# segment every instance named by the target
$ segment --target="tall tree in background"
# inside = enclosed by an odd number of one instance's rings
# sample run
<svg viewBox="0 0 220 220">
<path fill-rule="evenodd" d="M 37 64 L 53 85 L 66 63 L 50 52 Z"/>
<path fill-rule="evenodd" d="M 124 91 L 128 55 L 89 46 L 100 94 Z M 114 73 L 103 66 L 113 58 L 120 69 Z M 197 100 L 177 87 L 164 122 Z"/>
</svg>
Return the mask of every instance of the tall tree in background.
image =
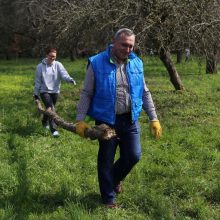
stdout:
<svg viewBox="0 0 220 220">
<path fill-rule="evenodd" d="M 190 43 L 197 55 L 201 56 L 205 56 L 206 60 L 206 73 L 217 73 L 217 65 L 219 57 L 220 41 L 220 2 L 217 0 L 202 0 L 200 1 L 194 1 L 190 8 L 193 13 L 197 15 L 195 16 L 197 17 L 189 18 L 188 22 L 190 23 L 188 32 Z"/>
<path fill-rule="evenodd" d="M 4 1 L 0 1 L 0 34 L 0 50 L 3 55 L 8 59 L 10 58 L 10 49 L 13 49 L 9 47 L 14 40 L 15 28 L 15 21 L 14 17 L 16 13 L 15 8 L 12 1 L 6 0 Z"/>
<path fill-rule="evenodd" d="M 151 44 L 158 53 L 160 58 L 164 64 L 170 77 L 171 82 L 176 90 L 185 90 L 171 57 L 170 53 L 177 50 L 182 51 L 186 48 L 189 48 L 198 54 L 202 55 L 206 54 L 210 58 L 216 58 L 217 51 L 220 43 L 219 39 L 220 31 L 219 26 L 220 4 L 218 0 L 143 0 L 132 1 L 130 0 L 114 0 L 110 1 L 106 0 L 55 0 L 51 1 L 35 0 L 15 0 L 16 10 L 14 10 L 20 30 L 27 36 L 32 37 L 35 41 L 35 47 L 38 50 L 49 44 L 55 44 L 60 46 L 60 52 L 71 54 L 72 59 L 78 55 L 80 49 L 92 50 L 102 50 L 111 39 L 115 31 L 122 27 L 127 27 L 133 29 L 136 34 L 137 42 L 136 49 L 144 53 L 147 51 L 146 45 Z M 215 47 L 216 51 L 211 50 Z"/>
</svg>

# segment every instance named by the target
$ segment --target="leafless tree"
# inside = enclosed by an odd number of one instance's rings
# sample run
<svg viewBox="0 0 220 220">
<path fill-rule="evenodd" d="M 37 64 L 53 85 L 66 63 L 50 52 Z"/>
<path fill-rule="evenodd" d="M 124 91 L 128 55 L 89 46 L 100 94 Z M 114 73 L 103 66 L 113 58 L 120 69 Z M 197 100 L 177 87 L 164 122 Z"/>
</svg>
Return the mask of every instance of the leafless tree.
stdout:
<svg viewBox="0 0 220 220">
<path fill-rule="evenodd" d="M 194 23 L 191 23 L 190 27 L 188 32 L 190 37 L 190 42 L 193 46 L 198 55 L 205 55 L 206 59 L 206 73 L 217 73 L 217 68 L 218 56 L 220 44 L 220 0 L 200 0 L 202 1 L 197 1 L 192 4 L 191 10 L 193 10 L 197 15 Z"/>
<path fill-rule="evenodd" d="M 71 55 L 73 59 L 82 48 L 92 49 L 98 51 L 104 48 L 112 39 L 113 34 L 118 28 L 125 27 L 133 29 L 136 34 L 137 41 L 136 48 L 140 52 L 145 53 L 149 44 L 157 50 L 160 58 L 167 69 L 170 79 L 176 90 L 185 90 L 170 54 L 174 51 L 182 51 L 186 48 L 189 48 L 196 53 L 200 55 L 206 55 L 207 59 L 207 65 L 209 60 L 217 59 L 220 32 L 219 26 L 220 6 L 219 0 L 141 0 L 134 1 L 128 0 L 114 0 L 110 1 L 106 0 L 52 0 L 48 1 L 38 0 L 15 0 L 19 10 L 15 10 L 20 20 L 23 20 L 24 30 L 28 30 L 30 36 L 35 38 L 37 47 L 42 47 L 46 44 L 55 44 L 61 47 L 64 51 L 68 51 Z M 217 60 L 213 63 L 217 64 Z"/>
</svg>

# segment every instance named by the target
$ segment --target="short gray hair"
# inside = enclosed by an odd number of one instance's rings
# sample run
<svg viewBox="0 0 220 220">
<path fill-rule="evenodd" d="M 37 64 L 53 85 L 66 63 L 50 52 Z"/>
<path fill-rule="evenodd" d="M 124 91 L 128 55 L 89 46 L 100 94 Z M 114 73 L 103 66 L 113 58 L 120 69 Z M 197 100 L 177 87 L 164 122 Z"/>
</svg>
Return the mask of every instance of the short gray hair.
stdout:
<svg viewBox="0 0 220 220">
<path fill-rule="evenodd" d="M 117 39 L 121 37 L 121 35 L 129 36 L 133 36 L 134 35 L 135 36 L 134 32 L 130 29 L 126 28 L 121 28 L 123 29 L 119 29 L 116 33 L 115 32 L 114 39 Z"/>
</svg>

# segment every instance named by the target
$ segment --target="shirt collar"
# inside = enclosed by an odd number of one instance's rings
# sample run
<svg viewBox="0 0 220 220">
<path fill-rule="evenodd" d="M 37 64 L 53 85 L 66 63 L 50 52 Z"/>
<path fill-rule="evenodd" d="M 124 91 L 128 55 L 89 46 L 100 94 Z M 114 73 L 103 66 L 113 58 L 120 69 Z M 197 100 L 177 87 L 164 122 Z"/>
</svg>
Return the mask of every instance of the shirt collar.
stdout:
<svg viewBox="0 0 220 220">
<path fill-rule="evenodd" d="M 112 53 L 111 51 L 110 54 L 109 62 L 113 64 L 119 64 L 117 61 L 117 59 Z M 131 61 L 130 60 L 129 58 L 128 58 L 125 60 L 126 61 L 121 64 L 126 64 Z"/>
</svg>

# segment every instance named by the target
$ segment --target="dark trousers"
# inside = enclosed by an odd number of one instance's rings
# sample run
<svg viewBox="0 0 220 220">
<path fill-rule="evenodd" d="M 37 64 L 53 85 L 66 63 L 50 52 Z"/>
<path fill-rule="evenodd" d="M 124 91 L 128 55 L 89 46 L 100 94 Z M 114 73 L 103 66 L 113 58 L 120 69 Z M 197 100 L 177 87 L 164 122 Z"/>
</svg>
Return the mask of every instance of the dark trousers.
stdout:
<svg viewBox="0 0 220 220">
<path fill-rule="evenodd" d="M 125 114 L 121 115 L 116 115 L 116 122 L 114 128 L 118 136 L 109 140 L 99 140 L 98 165 L 98 176 L 100 191 L 103 203 L 111 203 L 115 201 L 115 194 L 114 189 L 116 184 L 123 180 L 128 174 L 136 163 L 140 160 L 141 155 L 140 134 L 140 126 L 138 121 L 131 123 L 131 114 Z M 120 155 L 117 161 L 114 161 L 116 150 L 118 145 L 120 149 Z M 96 120 L 96 124 L 101 124 L 102 122 Z"/>
<path fill-rule="evenodd" d="M 51 108 L 51 110 L 55 112 L 55 105 L 57 101 L 58 97 L 58 94 L 56 93 L 40 93 L 40 96 L 46 108 Z M 54 133 L 52 132 L 56 131 L 56 127 L 57 127 L 53 119 L 50 119 L 47 115 L 43 115 L 42 123 L 44 127 L 45 126 L 48 124 L 49 124 L 51 132 Z"/>
</svg>

